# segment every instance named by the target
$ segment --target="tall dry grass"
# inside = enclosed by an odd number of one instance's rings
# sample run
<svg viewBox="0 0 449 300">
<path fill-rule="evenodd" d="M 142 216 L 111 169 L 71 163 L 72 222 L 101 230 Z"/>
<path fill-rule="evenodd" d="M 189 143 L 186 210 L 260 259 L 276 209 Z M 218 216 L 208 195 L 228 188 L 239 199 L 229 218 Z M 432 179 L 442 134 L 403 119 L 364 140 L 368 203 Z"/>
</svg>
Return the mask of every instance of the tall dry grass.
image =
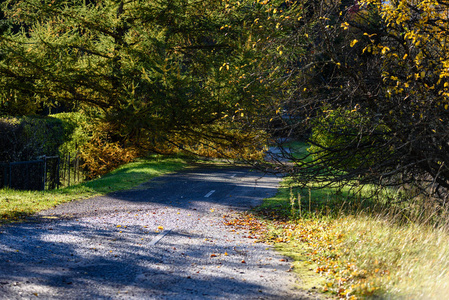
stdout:
<svg viewBox="0 0 449 300">
<path fill-rule="evenodd" d="M 313 191 L 284 187 L 276 197 L 266 200 L 265 204 L 255 212 L 263 216 L 270 225 L 271 230 L 267 235 L 269 240 L 278 246 L 283 252 L 301 263 L 306 262 L 310 264 L 309 270 L 322 278 L 321 291 L 329 293 L 338 298 L 357 299 L 449 299 L 449 240 L 449 225 L 448 208 L 428 198 L 416 197 L 411 200 L 405 195 L 388 189 L 374 197 L 372 186 L 358 189 L 356 193 L 349 191 L 336 194 L 331 190 Z M 304 276 L 304 268 L 299 268 L 300 276 Z"/>
</svg>

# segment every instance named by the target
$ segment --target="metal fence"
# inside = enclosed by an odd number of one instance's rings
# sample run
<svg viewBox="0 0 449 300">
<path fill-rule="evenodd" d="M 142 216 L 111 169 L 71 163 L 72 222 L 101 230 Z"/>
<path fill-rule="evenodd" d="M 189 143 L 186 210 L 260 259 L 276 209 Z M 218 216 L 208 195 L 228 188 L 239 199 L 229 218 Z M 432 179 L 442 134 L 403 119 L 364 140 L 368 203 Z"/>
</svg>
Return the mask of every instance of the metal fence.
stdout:
<svg viewBox="0 0 449 300">
<path fill-rule="evenodd" d="M 84 175 L 81 168 L 82 162 L 78 153 L 74 154 L 68 154 L 60 159 L 60 185 L 64 187 L 76 184 L 85 180 Z"/>
<path fill-rule="evenodd" d="M 61 158 L 58 156 L 43 156 L 36 160 L 31 161 L 7 162 L 0 163 L 0 188 L 9 188 L 19 190 L 49 190 L 76 184 L 84 181 L 85 177 L 80 166 L 82 163 L 78 154 L 69 154 Z"/>
<path fill-rule="evenodd" d="M 0 188 L 4 188 L 7 187 L 18 190 L 37 190 L 54 189 L 58 187 L 60 182 L 59 177 L 59 156 L 52 156 L 48 157 L 44 156 L 37 160 L 16 162 L 0 163 Z"/>
</svg>

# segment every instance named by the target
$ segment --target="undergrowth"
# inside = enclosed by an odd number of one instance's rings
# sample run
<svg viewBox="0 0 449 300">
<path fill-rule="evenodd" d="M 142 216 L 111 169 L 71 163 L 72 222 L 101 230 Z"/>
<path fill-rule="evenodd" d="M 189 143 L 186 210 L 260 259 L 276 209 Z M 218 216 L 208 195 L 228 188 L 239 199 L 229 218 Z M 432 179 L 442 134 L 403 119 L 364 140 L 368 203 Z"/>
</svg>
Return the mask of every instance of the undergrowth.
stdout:
<svg viewBox="0 0 449 300">
<path fill-rule="evenodd" d="M 264 204 L 239 220 L 226 221 L 229 225 L 245 226 L 262 241 L 273 244 L 280 251 L 294 260 L 293 266 L 302 282 L 302 287 L 306 289 L 317 289 L 334 297 L 344 299 L 442 299 L 449 291 L 449 238 L 446 208 L 432 204 L 429 199 L 421 199 L 410 202 L 394 202 L 394 193 L 386 193 L 373 197 L 366 197 L 370 190 L 368 186 L 353 195 L 349 190 L 338 193 L 328 189 L 314 190 L 290 188 L 291 184 L 285 183 L 275 197 L 265 200 Z"/>
</svg>

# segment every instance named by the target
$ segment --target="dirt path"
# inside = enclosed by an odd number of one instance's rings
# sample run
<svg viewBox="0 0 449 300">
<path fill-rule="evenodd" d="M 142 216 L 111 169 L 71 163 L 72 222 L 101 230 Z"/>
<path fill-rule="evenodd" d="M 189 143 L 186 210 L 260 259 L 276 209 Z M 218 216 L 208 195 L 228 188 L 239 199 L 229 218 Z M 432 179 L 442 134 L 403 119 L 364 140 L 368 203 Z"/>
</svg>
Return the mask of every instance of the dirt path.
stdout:
<svg viewBox="0 0 449 300">
<path fill-rule="evenodd" d="M 243 299 L 316 299 L 306 293 L 295 289 L 295 276 L 289 272 L 290 263 L 267 246 L 245 237 L 245 232 L 236 233 L 223 224 L 223 216 L 228 216 L 257 205 L 264 198 L 274 195 L 279 179 L 258 174 L 243 168 L 211 168 L 202 167 L 182 171 L 178 173 L 157 178 L 135 189 L 82 201 L 72 202 L 38 214 L 32 222 L 0 227 L 0 299 Z"/>
</svg>

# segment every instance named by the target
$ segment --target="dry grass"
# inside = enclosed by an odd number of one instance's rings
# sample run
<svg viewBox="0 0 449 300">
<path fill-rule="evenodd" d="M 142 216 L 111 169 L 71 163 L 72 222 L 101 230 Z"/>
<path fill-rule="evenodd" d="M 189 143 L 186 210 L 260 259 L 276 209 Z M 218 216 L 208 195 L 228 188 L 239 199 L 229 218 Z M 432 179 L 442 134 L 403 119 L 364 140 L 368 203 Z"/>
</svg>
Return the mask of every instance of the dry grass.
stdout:
<svg viewBox="0 0 449 300">
<path fill-rule="evenodd" d="M 347 263 L 353 263 L 355 272 L 360 275 L 354 276 L 349 276 L 351 287 L 347 291 L 362 296 L 373 294 L 381 295 L 386 298 L 435 299 L 440 299 L 449 293 L 449 235 L 446 230 L 416 223 L 398 225 L 382 216 L 376 217 L 360 214 L 362 215 L 343 217 L 333 220 L 336 225 L 334 234 L 343 236 L 344 238 L 339 246 L 342 251 L 340 259 Z"/>
<path fill-rule="evenodd" d="M 308 199 L 308 191 L 298 191 L 302 194 L 301 207 L 298 207 L 296 192 L 291 193 L 285 186 L 276 197 L 266 200 L 265 204 L 254 213 L 264 219 L 270 229 L 265 234 L 265 240 L 276 245 L 280 251 L 294 259 L 299 276 L 307 279 L 307 284 L 303 287 L 319 286 L 320 290 L 338 298 L 361 299 L 371 298 L 380 299 L 444 299 L 449 292 L 449 238 L 447 210 L 431 203 L 428 199 L 398 204 L 393 204 L 380 198 L 376 200 L 364 200 L 363 196 L 348 198 L 348 194 L 341 194 L 337 197 L 332 197 L 332 190 L 313 191 Z M 392 197 L 391 191 L 388 197 Z"/>
</svg>

